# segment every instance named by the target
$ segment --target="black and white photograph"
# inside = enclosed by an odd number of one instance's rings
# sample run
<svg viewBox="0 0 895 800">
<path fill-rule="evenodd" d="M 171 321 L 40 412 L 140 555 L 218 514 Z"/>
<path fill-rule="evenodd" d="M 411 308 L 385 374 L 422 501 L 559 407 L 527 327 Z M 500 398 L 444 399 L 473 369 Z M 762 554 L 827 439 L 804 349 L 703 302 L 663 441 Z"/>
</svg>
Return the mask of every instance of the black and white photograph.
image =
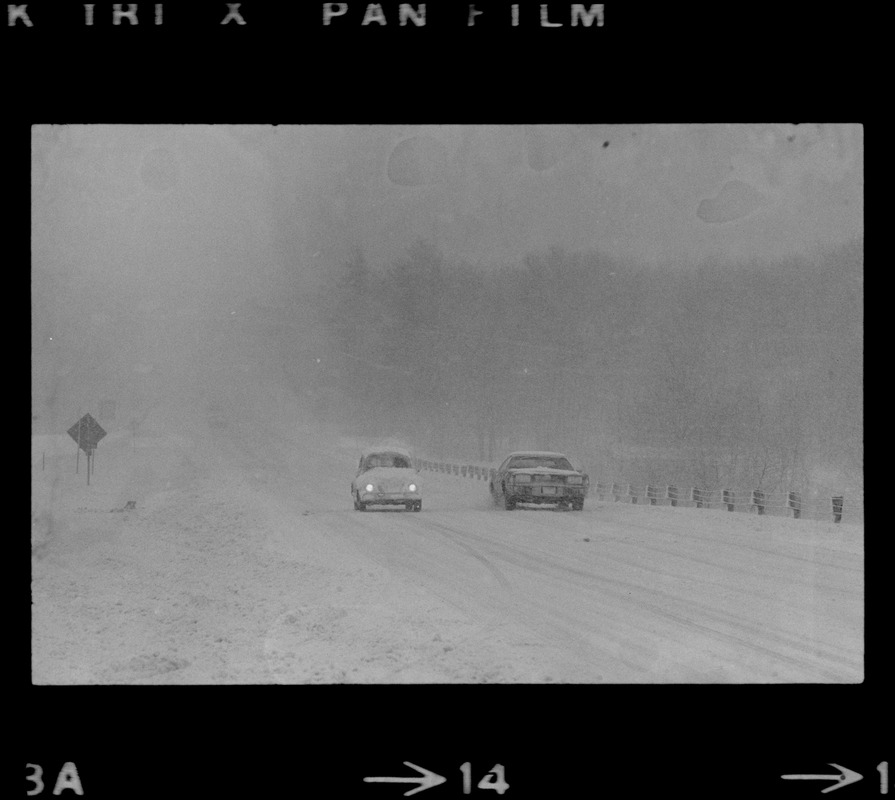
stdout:
<svg viewBox="0 0 895 800">
<path fill-rule="evenodd" d="M 31 74 L 14 89 L 14 160 L 22 163 L 21 216 L 30 322 L 30 531 L 28 696 L 37 710 L 27 729 L 48 735 L 28 757 L 27 794 L 119 795 L 138 780 L 119 754 L 164 764 L 154 789 L 175 797 L 262 789 L 265 758 L 304 775 L 273 777 L 270 789 L 367 797 L 579 797 L 635 783 L 642 762 L 646 792 L 671 791 L 663 776 L 703 752 L 685 790 L 692 796 L 806 797 L 835 790 L 854 797 L 888 793 L 888 751 L 857 748 L 867 707 L 878 702 L 865 546 L 864 271 L 865 118 L 812 90 L 791 98 L 782 79 L 763 102 L 755 91 L 775 70 L 742 62 L 749 33 L 735 28 L 728 52 L 692 50 L 703 33 L 647 20 L 639 56 L 636 14 L 594 4 L 314 3 L 278 16 L 269 3 L 206 3 L 186 18 L 171 4 L 9 5 L 5 32 L 20 65 L 27 54 L 54 66 L 51 85 Z M 90 732 L 75 746 L 46 719 L 68 705 Z M 208 774 L 213 758 L 233 759 L 229 777 Z M 751 775 L 745 763 L 762 752 L 774 763 Z M 334 778 L 310 780 L 312 761 Z M 643 71 L 619 74 L 633 57 Z"/>
<path fill-rule="evenodd" d="M 45 125 L 32 128 L 32 424 L 33 680 L 45 684 L 472 683 L 860 683 L 863 678 L 862 280 L 862 130 L 854 125 L 571 125 Z"/>
</svg>

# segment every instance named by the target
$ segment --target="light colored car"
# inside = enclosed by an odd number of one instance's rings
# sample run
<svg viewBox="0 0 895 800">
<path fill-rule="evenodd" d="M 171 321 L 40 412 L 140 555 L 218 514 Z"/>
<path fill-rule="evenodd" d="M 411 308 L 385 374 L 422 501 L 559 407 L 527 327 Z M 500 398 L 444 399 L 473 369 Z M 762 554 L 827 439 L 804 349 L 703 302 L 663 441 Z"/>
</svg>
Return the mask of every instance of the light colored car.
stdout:
<svg viewBox="0 0 895 800">
<path fill-rule="evenodd" d="M 589 478 L 585 473 L 574 468 L 569 459 L 561 452 L 521 451 L 512 453 L 500 464 L 489 484 L 489 488 L 494 503 L 502 506 L 507 510 L 513 510 L 520 504 L 552 504 L 578 511 L 582 511 L 589 484 Z"/>
<path fill-rule="evenodd" d="M 351 491 L 354 501 L 354 510 L 365 511 L 368 506 L 387 505 L 402 505 L 409 511 L 422 511 L 422 494 L 418 471 L 415 467 L 412 455 L 407 451 L 395 448 L 385 449 L 365 452 L 361 455 L 357 473 L 351 484 Z"/>
</svg>

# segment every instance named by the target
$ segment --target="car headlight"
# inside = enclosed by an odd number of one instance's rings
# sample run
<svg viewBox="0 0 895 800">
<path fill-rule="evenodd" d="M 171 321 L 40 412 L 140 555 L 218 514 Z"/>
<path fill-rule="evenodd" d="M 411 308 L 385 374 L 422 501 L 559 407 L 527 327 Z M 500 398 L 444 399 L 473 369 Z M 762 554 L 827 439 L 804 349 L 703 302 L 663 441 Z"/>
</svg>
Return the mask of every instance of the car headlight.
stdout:
<svg viewBox="0 0 895 800">
<path fill-rule="evenodd" d="M 529 474 L 517 474 L 511 477 L 514 483 L 530 483 L 532 480 L 532 476 Z"/>
<path fill-rule="evenodd" d="M 374 491 L 374 485 L 372 484 L 367 484 L 365 488 L 367 492 L 371 492 Z"/>
<path fill-rule="evenodd" d="M 417 488 L 416 484 L 413 483 L 409 484 L 408 488 L 410 492 L 414 492 L 418 489 Z"/>
<path fill-rule="evenodd" d="M 573 485 L 582 485 L 584 481 L 583 476 L 567 476 L 567 483 Z"/>
</svg>

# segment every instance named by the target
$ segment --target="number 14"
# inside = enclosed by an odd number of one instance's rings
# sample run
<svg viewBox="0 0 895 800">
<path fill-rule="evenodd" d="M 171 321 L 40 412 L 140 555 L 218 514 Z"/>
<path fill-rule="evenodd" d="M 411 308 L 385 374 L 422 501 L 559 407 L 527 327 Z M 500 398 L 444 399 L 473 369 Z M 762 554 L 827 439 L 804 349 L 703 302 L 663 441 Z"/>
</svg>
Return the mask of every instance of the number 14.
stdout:
<svg viewBox="0 0 895 800">
<path fill-rule="evenodd" d="M 504 768 L 501 764 L 495 764 L 492 768 L 479 782 L 476 788 L 485 789 L 491 789 L 496 791 L 501 795 L 509 788 L 509 784 L 505 781 Z M 471 788 L 472 774 L 470 762 L 464 762 L 459 769 L 463 775 L 463 794 L 471 794 Z"/>
</svg>

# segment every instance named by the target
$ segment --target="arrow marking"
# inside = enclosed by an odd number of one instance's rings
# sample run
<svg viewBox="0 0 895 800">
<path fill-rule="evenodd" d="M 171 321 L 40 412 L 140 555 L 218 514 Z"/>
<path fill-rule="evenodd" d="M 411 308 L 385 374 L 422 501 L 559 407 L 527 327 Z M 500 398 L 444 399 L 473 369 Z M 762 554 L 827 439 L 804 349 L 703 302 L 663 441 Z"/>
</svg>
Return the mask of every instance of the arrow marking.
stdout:
<svg viewBox="0 0 895 800">
<path fill-rule="evenodd" d="M 404 793 L 405 797 L 446 782 L 446 778 L 404 760 L 404 765 L 416 770 L 423 776 L 421 777 L 366 777 L 362 779 L 366 782 L 393 783 L 419 783 L 419 786 Z"/>
<path fill-rule="evenodd" d="M 827 793 L 847 785 L 861 780 L 863 776 L 858 773 L 836 764 L 830 762 L 830 766 L 834 767 L 840 771 L 839 775 L 786 774 L 780 777 L 784 779 L 819 780 L 834 780 L 836 783 L 822 790 L 821 793 Z"/>
</svg>

